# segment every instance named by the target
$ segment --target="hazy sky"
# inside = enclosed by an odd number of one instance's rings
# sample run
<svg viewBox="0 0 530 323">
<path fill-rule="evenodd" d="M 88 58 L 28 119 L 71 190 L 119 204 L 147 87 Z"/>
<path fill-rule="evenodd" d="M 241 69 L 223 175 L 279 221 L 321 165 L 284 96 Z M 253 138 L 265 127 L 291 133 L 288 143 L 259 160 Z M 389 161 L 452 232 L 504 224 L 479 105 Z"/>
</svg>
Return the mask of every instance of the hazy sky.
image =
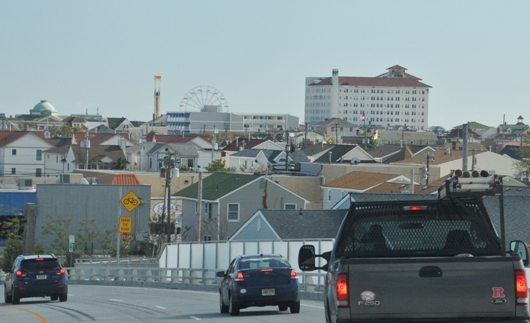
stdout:
<svg viewBox="0 0 530 323">
<path fill-rule="evenodd" d="M 131 120 L 150 120 L 153 113 L 154 75 L 161 75 L 161 112 L 177 111 L 185 94 L 196 86 L 208 86 L 218 89 L 227 100 L 230 112 L 263 112 L 292 114 L 304 121 L 304 92 L 305 76 L 331 76 L 332 68 L 339 68 L 339 76 L 376 76 L 397 63 L 432 87 L 429 102 L 429 126 L 439 125 L 449 128 L 470 121 L 496 126 L 502 122 L 505 113 L 507 123 L 514 123 L 520 114 L 530 123 L 530 1 L 356 1 L 304 0 L 118 1 L 36 1 L 2 0 L 0 6 L 0 111 L 9 115 L 26 114 L 42 99 L 46 99 L 63 115 L 98 111 L 106 117 L 127 117 Z"/>
</svg>

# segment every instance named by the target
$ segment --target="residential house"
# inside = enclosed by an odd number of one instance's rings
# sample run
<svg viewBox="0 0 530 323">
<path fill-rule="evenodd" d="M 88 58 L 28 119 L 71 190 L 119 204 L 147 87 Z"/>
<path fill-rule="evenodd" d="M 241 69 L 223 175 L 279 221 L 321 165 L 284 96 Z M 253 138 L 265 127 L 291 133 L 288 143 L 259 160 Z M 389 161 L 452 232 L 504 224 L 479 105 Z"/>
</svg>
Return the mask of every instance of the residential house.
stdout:
<svg viewBox="0 0 530 323">
<path fill-rule="evenodd" d="M 44 132 L 18 131 L 0 131 L 0 177 L 11 176 L 41 177 L 45 168 L 45 160 L 42 155 L 44 151 L 53 147 L 53 144 L 45 138 Z"/>
<path fill-rule="evenodd" d="M 391 174 L 372 173 L 364 172 L 350 172 L 350 173 L 328 182 L 322 185 L 323 201 L 323 209 L 331 209 L 349 193 L 364 193 L 384 183 L 388 183 L 397 184 L 401 190 L 400 192 L 406 190 L 406 186 L 410 186 L 410 177 L 408 178 L 402 175 L 398 176 Z M 414 181 L 414 185 L 418 185 L 420 184 Z"/>
<path fill-rule="evenodd" d="M 198 163 L 199 154 L 198 153 L 199 148 L 195 145 L 191 143 L 171 143 L 145 142 L 136 146 L 130 147 L 126 149 L 127 160 L 129 163 L 127 169 L 133 171 L 159 172 L 161 168 L 165 167 L 164 158 L 168 156 L 168 152 L 172 154 L 172 159 L 176 162 L 177 168 L 186 169 L 192 169 L 203 168 Z"/>
<path fill-rule="evenodd" d="M 111 117 L 107 118 L 108 127 L 116 132 L 128 132 L 129 128 L 134 128 L 134 126 L 128 119 L 124 117 L 118 118 L 109 118 Z"/>
<path fill-rule="evenodd" d="M 346 163 L 354 165 L 360 163 L 373 163 L 377 161 L 367 152 L 358 145 L 343 145 L 325 144 L 316 144 L 304 149 L 303 152 L 307 155 L 309 160 L 314 163 L 325 164 Z"/>
<path fill-rule="evenodd" d="M 298 150 L 287 153 L 282 150 L 268 150 L 251 148 L 253 149 L 246 149 L 230 155 L 228 166 L 233 168 L 237 171 L 264 173 L 271 173 L 274 171 L 286 171 L 286 162 L 290 171 L 294 171 L 299 170 L 296 165 L 303 162 L 309 162 L 309 160 L 303 151 Z"/>
<path fill-rule="evenodd" d="M 197 220 L 199 213 L 201 217 L 200 240 L 225 240 L 232 236 L 257 210 L 262 208 L 279 209 L 290 209 L 294 210 L 305 209 L 309 201 L 285 188 L 264 176 L 236 173 L 215 172 L 209 176 L 173 194 L 178 199 L 182 199 L 182 241 L 196 241 L 197 225 Z M 201 183 L 201 191 L 199 200 L 199 183 Z"/>
<path fill-rule="evenodd" d="M 72 173 L 76 169 L 111 169 L 117 164 L 119 159 L 126 161 L 125 148 L 133 145 L 128 139 L 127 134 L 103 133 L 85 133 L 75 132 L 71 138 L 61 138 L 55 139 L 56 147 L 49 149 L 45 152 L 46 157 L 45 173 L 49 176 Z"/>
<path fill-rule="evenodd" d="M 212 138 L 206 135 L 193 135 L 185 134 L 181 135 L 171 134 L 170 135 L 164 134 L 155 134 L 154 132 L 150 132 L 146 137 L 146 142 L 167 143 L 183 144 L 188 143 L 195 145 L 197 147 L 196 151 L 198 155 L 197 160 L 194 167 L 206 168 L 213 160 L 217 160 L 222 158 L 222 151 L 218 149 L 218 145 L 214 138 Z"/>
<path fill-rule="evenodd" d="M 444 149 L 440 149 L 434 151 L 427 156 L 426 154 L 417 154 L 413 157 L 394 163 L 394 165 L 413 166 L 420 166 L 428 170 L 429 178 L 433 180 L 437 179 L 457 169 L 462 169 L 463 165 L 462 158 L 463 154 L 463 150 Z M 517 171 L 516 162 L 518 161 L 510 157 L 487 151 L 482 151 L 476 149 L 469 150 L 467 160 L 468 170 L 474 169 L 479 170 L 485 170 L 496 175 L 511 176 L 515 176 Z"/>
<path fill-rule="evenodd" d="M 342 142 L 342 136 L 354 136 L 358 135 L 359 127 L 356 125 L 342 119 L 338 118 L 331 118 L 315 125 L 313 127 L 315 131 L 319 131 L 323 133 L 328 138 L 334 138 L 337 144 Z"/>
<path fill-rule="evenodd" d="M 229 239 L 231 241 L 258 241 L 262 240 L 271 241 L 293 240 L 328 239 L 334 239 L 344 218 L 347 213 L 345 210 L 283 210 L 259 209 Z"/>
</svg>

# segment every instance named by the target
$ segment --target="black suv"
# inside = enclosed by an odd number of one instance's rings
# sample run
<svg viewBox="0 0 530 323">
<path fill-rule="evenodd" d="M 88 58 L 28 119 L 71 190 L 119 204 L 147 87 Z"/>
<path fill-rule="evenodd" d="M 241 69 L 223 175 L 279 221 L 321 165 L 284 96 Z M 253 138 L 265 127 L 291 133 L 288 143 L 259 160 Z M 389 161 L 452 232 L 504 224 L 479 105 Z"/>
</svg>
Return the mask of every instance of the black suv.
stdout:
<svg viewBox="0 0 530 323">
<path fill-rule="evenodd" d="M 67 294 L 68 290 L 66 272 L 65 268 L 63 268 L 55 256 L 51 255 L 29 255 L 27 256 L 21 255 L 16 258 L 11 268 L 3 268 L 3 271 L 7 273 L 4 283 L 4 295 L 6 303 L 18 304 L 21 298 L 34 297 L 43 297 L 50 296 L 52 301 L 58 299 L 62 302 L 67 301 Z"/>
</svg>

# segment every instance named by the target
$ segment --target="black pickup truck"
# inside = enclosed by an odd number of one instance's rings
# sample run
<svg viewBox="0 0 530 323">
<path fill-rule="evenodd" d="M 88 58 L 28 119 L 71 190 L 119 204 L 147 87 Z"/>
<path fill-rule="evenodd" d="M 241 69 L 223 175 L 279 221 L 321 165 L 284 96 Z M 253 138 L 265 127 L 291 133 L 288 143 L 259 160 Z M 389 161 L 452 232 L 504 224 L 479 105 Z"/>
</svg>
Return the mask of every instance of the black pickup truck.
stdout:
<svg viewBox="0 0 530 323">
<path fill-rule="evenodd" d="M 530 323 L 528 305 L 529 299 L 525 267 L 528 263 L 528 246 L 521 241 L 510 242 L 510 251 L 506 251 L 505 244 L 497 234 L 483 203 L 482 196 L 493 191 L 492 184 L 483 179 L 477 180 L 481 185 L 477 193 L 467 179 L 460 179 L 455 175 L 439 189 L 439 199 L 429 200 L 409 200 L 386 202 L 352 202 L 350 209 L 340 228 L 332 251 L 316 255 L 314 245 L 303 245 L 299 254 L 299 268 L 305 271 L 320 269 L 327 272 L 324 291 L 325 317 L 327 322 L 489 322 Z M 316 256 L 326 259 L 326 265 L 316 266 Z"/>
</svg>

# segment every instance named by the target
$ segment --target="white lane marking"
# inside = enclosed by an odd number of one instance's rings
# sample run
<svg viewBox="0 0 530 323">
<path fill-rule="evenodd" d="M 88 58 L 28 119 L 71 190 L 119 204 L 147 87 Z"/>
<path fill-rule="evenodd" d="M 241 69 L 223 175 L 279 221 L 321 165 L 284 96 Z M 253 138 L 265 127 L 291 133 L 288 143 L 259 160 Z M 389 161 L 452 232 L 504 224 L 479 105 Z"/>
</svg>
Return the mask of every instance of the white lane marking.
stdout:
<svg viewBox="0 0 530 323">
<path fill-rule="evenodd" d="M 191 316 L 189 317 L 195 320 L 202 320 L 200 318 L 193 316 Z"/>
<path fill-rule="evenodd" d="M 117 299 L 110 299 L 111 301 L 120 302 L 125 302 L 123 300 Z"/>
<path fill-rule="evenodd" d="M 164 310 L 168 308 L 160 306 L 159 306 L 155 306 L 160 309 L 164 309 Z"/>
<path fill-rule="evenodd" d="M 323 309 L 325 308 L 322 306 L 316 306 L 303 304 L 299 304 L 302 306 L 314 308 Z"/>
</svg>

